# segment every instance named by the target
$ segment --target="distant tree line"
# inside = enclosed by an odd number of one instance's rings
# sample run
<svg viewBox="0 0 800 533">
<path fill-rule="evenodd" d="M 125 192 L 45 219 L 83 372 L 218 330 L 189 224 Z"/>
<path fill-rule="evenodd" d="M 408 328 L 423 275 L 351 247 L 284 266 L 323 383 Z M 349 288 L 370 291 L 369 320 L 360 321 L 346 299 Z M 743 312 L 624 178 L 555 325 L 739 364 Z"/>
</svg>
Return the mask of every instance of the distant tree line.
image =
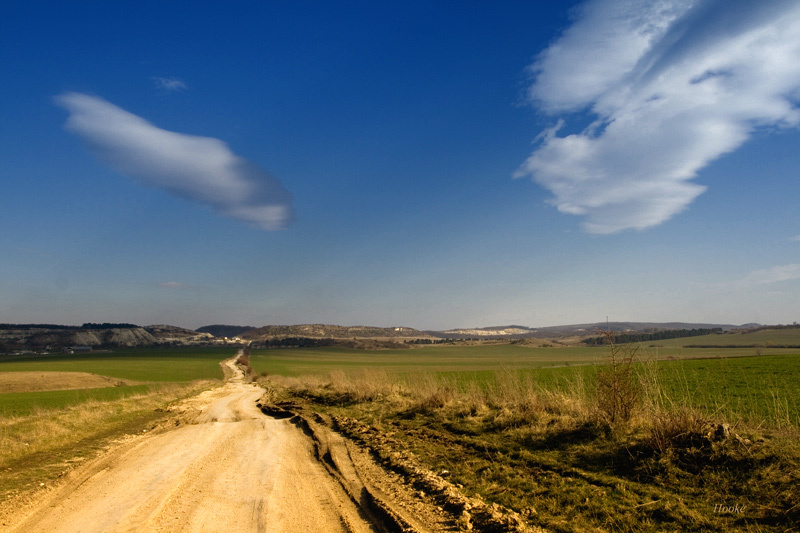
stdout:
<svg viewBox="0 0 800 533">
<path fill-rule="evenodd" d="M 783 325 L 784 324 L 772 325 L 761 326 L 750 328 L 742 329 L 737 332 L 742 333 L 751 333 L 759 331 L 772 330 L 796 329 L 800 329 L 800 324 L 794 322 L 793 324 L 789 324 Z"/>
<path fill-rule="evenodd" d="M 283 338 L 266 339 L 257 343 L 254 343 L 253 347 L 277 348 L 300 347 L 315 347 L 332 346 L 337 344 L 336 340 L 331 338 L 292 337 L 287 337 Z"/>
<path fill-rule="evenodd" d="M 256 328 L 248 326 L 222 325 L 210 325 L 208 326 L 204 326 L 195 330 L 199 333 L 208 333 L 216 337 L 235 337 L 244 334 Z"/>
<path fill-rule="evenodd" d="M 440 338 L 442 339 L 419 338 L 417 339 L 411 339 L 403 341 L 406 344 L 413 344 L 426 345 L 439 344 L 452 343 L 454 339 Z"/>
<path fill-rule="evenodd" d="M 612 341 L 617 344 L 624 344 L 640 342 L 645 342 L 669 339 L 707 335 L 717 333 L 722 333 L 722 328 L 698 328 L 696 329 L 688 329 L 666 330 L 650 333 L 626 333 L 614 334 L 609 337 L 605 336 L 591 337 L 582 340 L 581 342 L 588 345 L 605 345 Z"/>
<path fill-rule="evenodd" d="M 0 324 L 0 330 L 36 329 L 66 330 L 72 330 L 79 329 L 79 327 L 75 326 L 56 325 L 50 324 Z"/>
<path fill-rule="evenodd" d="M 85 323 L 79 328 L 82 329 L 98 330 L 105 329 L 130 329 L 139 328 L 139 326 L 134 324 L 124 323 Z"/>
<path fill-rule="evenodd" d="M 71 331 L 85 329 L 93 330 L 108 329 L 125 329 L 138 328 L 141 326 L 125 323 L 85 323 L 81 326 L 58 325 L 52 324 L 5 324 L 0 324 L 0 330 L 36 329 L 59 330 L 69 330 Z"/>
<path fill-rule="evenodd" d="M 252 344 L 253 348 L 296 348 L 336 346 L 365 349 L 392 348 L 403 348 L 415 344 L 430 345 L 437 344 L 452 343 L 453 339 L 418 339 L 396 340 L 384 340 L 364 338 L 354 338 L 350 339 L 334 338 L 300 337 L 287 337 L 266 339 Z"/>
</svg>

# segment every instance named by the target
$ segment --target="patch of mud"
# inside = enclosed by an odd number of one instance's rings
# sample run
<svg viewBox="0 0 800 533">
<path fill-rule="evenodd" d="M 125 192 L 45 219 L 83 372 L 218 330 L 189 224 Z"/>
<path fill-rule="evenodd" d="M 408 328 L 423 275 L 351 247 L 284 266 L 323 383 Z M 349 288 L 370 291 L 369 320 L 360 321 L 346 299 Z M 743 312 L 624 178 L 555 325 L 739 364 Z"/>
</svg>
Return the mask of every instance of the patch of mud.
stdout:
<svg viewBox="0 0 800 533">
<path fill-rule="evenodd" d="M 261 400 L 256 405 L 264 414 L 273 418 L 280 419 L 291 418 L 296 415 L 292 410 L 295 404 L 289 403 L 284 403 L 272 404 L 268 403 L 264 404 Z"/>
</svg>

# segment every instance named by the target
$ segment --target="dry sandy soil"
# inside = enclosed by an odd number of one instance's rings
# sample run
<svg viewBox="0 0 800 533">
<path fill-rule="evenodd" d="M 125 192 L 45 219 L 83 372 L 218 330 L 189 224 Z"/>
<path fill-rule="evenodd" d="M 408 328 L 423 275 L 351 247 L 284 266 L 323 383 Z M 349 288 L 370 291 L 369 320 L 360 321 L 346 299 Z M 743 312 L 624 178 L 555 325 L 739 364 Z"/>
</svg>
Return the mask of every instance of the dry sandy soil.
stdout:
<svg viewBox="0 0 800 533">
<path fill-rule="evenodd" d="M 132 438 L 68 475 L 66 482 L 55 490 L 44 494 L 41 500 L 6 524 L 14 532 L 62 531 L 69 532 L 179 532 L 183 531 L 358 532 L 377 531 L 344 489 L 315 457 L 312 441 L 291 420 L 265 417 L 255 405 L 264 390 L 245 382 L 233 359 L 225 362 L 230 378 L 224 387 L 203 393 L 182 406 L 189 423 L 168 431 Z"/>
</svg>

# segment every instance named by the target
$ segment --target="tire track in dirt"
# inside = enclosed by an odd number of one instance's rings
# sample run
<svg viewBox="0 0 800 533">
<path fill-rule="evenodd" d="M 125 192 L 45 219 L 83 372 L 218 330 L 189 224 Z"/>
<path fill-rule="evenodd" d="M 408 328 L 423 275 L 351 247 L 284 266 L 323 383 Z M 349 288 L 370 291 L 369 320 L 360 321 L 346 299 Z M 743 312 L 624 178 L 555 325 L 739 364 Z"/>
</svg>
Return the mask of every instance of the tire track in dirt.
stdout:
<svg viewBox="0 0 800 533">
<path fill-rule="evenodd" d="M 190 424 L 162 433 L 133 439 L 72 473 L 65 485 L 50 495 L 9 530 L 22 533 L 48 531 L 113 532 L 263 531 L 278 532 L 320 531 L 357 533 L 375 531 L 342 488 L 316 459 L 312 445 L 303 432 L 289 421 L 265 417 L 255 405 L 264 390 L 246 382 L 234 359 L 223 362 L 233 376 L 223 387 L 201 394 L 189 403 L 200 412 Z"/>
</svg>

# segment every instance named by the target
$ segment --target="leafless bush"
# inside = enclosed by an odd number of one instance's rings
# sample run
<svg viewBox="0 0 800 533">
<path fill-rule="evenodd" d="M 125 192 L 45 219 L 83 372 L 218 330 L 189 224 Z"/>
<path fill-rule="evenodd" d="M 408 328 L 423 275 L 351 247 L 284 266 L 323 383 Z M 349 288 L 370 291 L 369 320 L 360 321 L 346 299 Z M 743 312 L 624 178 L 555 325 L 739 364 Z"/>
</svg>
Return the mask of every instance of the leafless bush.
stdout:
<svg viewBox="0 0 800 533">
<path fill-rule="evenodd" d="M 603 420 L 611 425 L 628 422 L 641 400 L 641 388 L 634 369 L 634 361 L 638 348 L 629 344 L 621 345 L 614 344 L 613 332 L 604 332 L 610 349 L 607 364 L 598 371 L 597 377 L 596 400 L 599 413 Z"/>
</svg>

